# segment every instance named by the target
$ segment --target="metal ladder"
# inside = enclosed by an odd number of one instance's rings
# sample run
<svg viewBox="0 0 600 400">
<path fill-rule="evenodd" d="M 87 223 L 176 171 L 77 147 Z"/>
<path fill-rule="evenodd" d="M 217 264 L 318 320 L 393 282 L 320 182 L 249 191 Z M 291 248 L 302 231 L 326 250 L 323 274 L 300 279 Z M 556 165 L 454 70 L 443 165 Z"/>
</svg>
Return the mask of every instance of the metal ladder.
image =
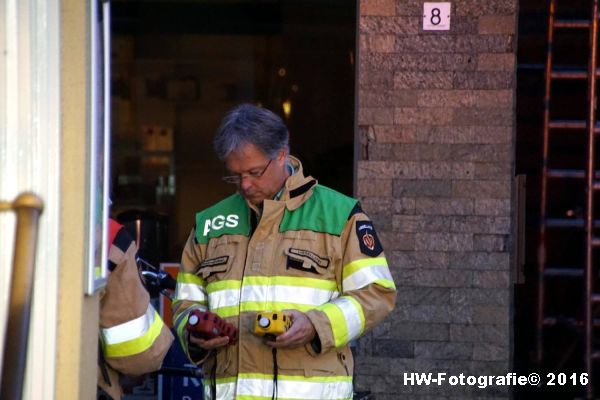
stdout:
<svg viewBox="0 0 600 400">
<path fill-rule="evenodd" d="M 594 218 L 594 205 L 595 193 L 600 190 L 600 175 L 596 169 L 595 136 L 600 130 L 596 120 L 596 82 L 600 72 L 597 68 L 598 13 L 598 0 L 592 0 L 590 6 L 590 18 L 586 20 L 556 18 L 557 0 L 550 0 L 547 39 L 548 49 L 546 58 L 542 163 L 540 222 L 538 252 L 538 275 L 536 357 L 538 365 L 542 366 L 545 360 L 545 329 L 557 324 L 557 316 L 547 315 L 547 301 L 550 294 L 546 292 L 548 279 L 583 279 L 584 290 L 583 307 L 583 320 L 574 316 L 570 322 L 576 327 L 583 330 L 584 338 L 584 359 L 582 363 L 590 381 L 586 388 L 586 398 L 593 398 L 594 391 L 593 372 L 593 361 L 600 358 L 600 352 L 594 350 L 593 345 L 594 330 L 593 305 L 600 303 L 600 293 L 594 291 L 594 280 L 598 273 L 593 264 L 593 251 L 600 247 L 600 237 L 595 236 L 594 227 L 600 225 Z M 555 229 L 583 228 L 585 245 L 584 265 L 577 269 L 557 267 L 548 263 L 547 256 L 548 233 Z M 551 118 L 550 109 L 552 102 L 552 83 L 561 80 L 578 81 L 587 80 L 586 120 L 559 120 Z M 585 208 L 582 219 L 550 218 L 548 210 L 552 198 L 549 194 L 549 186 L 552 181 L 577 179 L 585 181 Z M 555 63 L 553 56 L 553 43 L 556 35 L 572 29 L 589 30 L 589 55 L 587 68 L 562 68 Z M 552 136 L 558 134 L 557 130 L 566 131 L 573 135 L 586 135 L 586 165 L 585 169 L 556 169 L 550 167 L 552 161 L 550 146 Z"/>
</svg>

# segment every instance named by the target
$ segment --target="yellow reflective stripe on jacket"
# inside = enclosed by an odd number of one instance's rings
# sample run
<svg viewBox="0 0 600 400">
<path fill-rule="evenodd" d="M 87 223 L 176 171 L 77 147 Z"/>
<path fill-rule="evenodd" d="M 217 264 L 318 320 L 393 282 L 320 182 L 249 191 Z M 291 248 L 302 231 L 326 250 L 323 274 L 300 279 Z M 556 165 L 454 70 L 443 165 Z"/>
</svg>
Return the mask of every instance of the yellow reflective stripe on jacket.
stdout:
<svg viewBox="0 0 600 400">
<path fill-rule="evenodd" d="M 206 290 L 204 288 L 205 283 L 203 279 L 191 273 L 186 273 L 180 272 L 177 276 L 177 283 L 175 297 L 176 301 L 188 300 L 203 303 L 207 302 Z"/>
<path fill-rule="evenodd" d="M 294 308 L 304 312 L 330 301 L 339 296 L 336 282 L 332 281 L 309 278 L 302 278 L 278 276 L 274 277 L 246 277 L 242 282 L 233 280 L 221 281 L 207 285 L 208 297 L 208 303 L 210 310 L 222 317 L 229 317 L 238 315 L 240 311 L 249 311 L 280 310 L 288 308 Z M 294 293 L 294 302 L 289 302 L 289 293 Z"/>
<path fill-rule="evenodd" d="M 177 333 L 177 337 L 179 338 L 180 343 L 186 354 L 188 353 L 188 344 L 186 339 L 186 335 L 184 335 L 184 331 L 189 317 L 189 313 L 180 314 L 174 325 Z"/>
<path fill-rule="evenodd" d="M 283 302 L 290 302 L 291 299 L 294 304 L 309 306 L 318 306 L 328 302 L 333 298 L 339 295 L 337 291 L 295 286 L 280 285 L 264 286 L 253 285 L 249 286 L 243 286 L 242 291 L 241 300 L 242 304 L 248 302 L 259 302 L 267 300 L 274 303 Z"/>
<path fill-rule="evenodd" d="M 223 290 L 219 291 L 209 294 L 209 309 L 222 317 L 229 316 L 237 315 L 238 314 L 240 299 L 240 289 L 233 289 L 231 290 Z"/>
<path fill-rule="evenodd" d="M 335 281 L 331 280 L 319 279 L 303 277 L 271 276 L 273 277 L 257 276 L 246 276 L 243 280 L 243 286 L 256 285 L 268 286 L 271 285 L 284 285 L 298 287 L 308 287 L 317 289 L 330 290 L 332 291 L 337 290 L 337 285 Z"/>
<path fill-rule="evenodd" d="M 388 268 L 387 260 L 383 257 L 369 258 L 354 261 L 346 265 L 343 269 L 343 288 L 344 292 L 360 289 L 372 283 L 378 284 L 383 287 L 395 289 L 395 284 Z"/>
<path fill-rule="evenodd" d="M 235 392 L 236 388 L 236 377 L 229 377 L 227 378 L 220 378 L 216 379 L 216 399 L 225 400 L 237 399 Z M 203 400 L 212 400 L 211 379 L 203 379 L 204 387 L 204 393 Z"/>
<path fill-rule="evenodd" d="M 193 305 L 183 310 L 178 310 L 174 316 L 173 325 L 178 333 L 181 333 L 187 322 L 188 317 L 190 312 L 194 310 L 206 311 L 207 309 L 206 307 L 198 305 Z"/>
<path fill-rule="evenodd" d="M 150 348 L 159 335 L 164 324 L 161 318 L 150 303 L 145 314 L 137 318 L 110 328 L 102 328 L 101 331 L 104 347 L 105 357 L 122 357 L 129 356 L 141 353 Z"/>
<path fill-rule="evenodd" d="M 230 317 L 239 315 L 240 291 L 241 281 L 237 280 L 226 280 L 210 283 L 207 287 L 209 309 L 218 315 L 222 318 Z"/>
<path fill-rule="evenodd" d="M 325 304 L 317 309 L 325 313 L 329 319 L 333 334 L 335 347 L 339 347 L 360 336 L 364 330 L 365 324 L 365 319 L 361 305 L 353 298 L 349 296 L 343 296 L 329 303 Z"/>
<path fill-rule="evenodd" d="M 315 377 L 277 375 L 277 399 L 329 400 L 351 399 L 353 394 L 351 376 Z M 254 400 L 271 399 L 273 394 L 273 375 L 264 374 L 240 373 L 236 383 L 228 379 L 216 379 L 217 393 L 216 400 L 234 399 L 241 400 Z"/>
<path fill-rule="evenodd" d="M 268 310 L 271 311 L 279 311 L 287 309 L 296 309 L 303 312 L 306 312 L 315 308 L 315 306 L 309 305 L 310 306 L 295 303 L 285 302 L 270 302 L 267 301 L 263 302 L 245 302 L 241 304 L 240 310 L 243 312 L 256 312 Z"/>
</svg>

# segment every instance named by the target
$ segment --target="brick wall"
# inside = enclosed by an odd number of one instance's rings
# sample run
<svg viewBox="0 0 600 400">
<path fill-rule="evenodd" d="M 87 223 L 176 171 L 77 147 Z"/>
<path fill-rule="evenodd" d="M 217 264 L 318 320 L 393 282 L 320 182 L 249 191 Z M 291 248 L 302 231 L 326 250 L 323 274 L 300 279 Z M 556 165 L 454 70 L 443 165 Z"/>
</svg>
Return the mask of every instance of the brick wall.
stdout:
<svg viewBox="0 0 600 400">
<path fill-rule="evenodd" d="M 383 324 L 358 342 L 357 349 L 356 389 L 374 392 L 377 400 L 449 396 L 463 399 L 467 395 L 508 397 L 509 389 L 495 388 L 481 389 L 447 385 L 429 387 L 403 384 L 404 372 L 445 372 L 449 374 L 505 374 L 511 370 L 511 299 L 510 252 L 511 230 L 515 68 L 517 0 L 452 0 L 451 30 L 440 32 L 422 31 L 423 0 L 361 0 L 359 13 L 358 102 L 358 119 L 361 150 L 357 174 L 357 194 L 366 210 L 374 220 L 385 249 L 399 292 L 395 311 Z"/>
</svg>

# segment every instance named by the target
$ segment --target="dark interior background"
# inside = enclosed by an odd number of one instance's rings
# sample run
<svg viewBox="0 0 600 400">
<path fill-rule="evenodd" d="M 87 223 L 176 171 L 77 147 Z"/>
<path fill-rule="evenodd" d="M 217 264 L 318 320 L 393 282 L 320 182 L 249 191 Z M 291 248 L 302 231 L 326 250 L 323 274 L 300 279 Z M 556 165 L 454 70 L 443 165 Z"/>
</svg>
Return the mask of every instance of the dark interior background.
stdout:
<svg viewBox="0 0 600 400">
<path fill-rule="evenodd" d="M 356 2 L 344 0 L 236 0 L 156 1 L 112 0 L 112 186 L 113 214 L 134 232 L 142 231 L 141 254 L 152 262 L 179 261 L 181 249 L 194 223 L 194 214 L 233 192 L 235 188 L 222 182 L 223 167 L 213 154 L 212 136 L 225 112 L 239 103 L 248 102 L 261 105 L 281 115 L 288 125 L 291 137 L 291 153 L 302 159 L 306 173 L 313 175 L 322 183 L 351 196 L 353 188 Z M 290 106 L 289 114 L 284 113 L 284 103 Z"/>
</svg>

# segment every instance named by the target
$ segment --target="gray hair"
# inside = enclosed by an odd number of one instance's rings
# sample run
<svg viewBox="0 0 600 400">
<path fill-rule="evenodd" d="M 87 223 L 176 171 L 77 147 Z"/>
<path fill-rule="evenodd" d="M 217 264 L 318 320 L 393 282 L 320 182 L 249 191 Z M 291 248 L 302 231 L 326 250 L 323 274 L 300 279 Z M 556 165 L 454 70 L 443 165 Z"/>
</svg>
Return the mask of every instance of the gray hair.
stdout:
<svg viewBox="0 0 600 400">
<path fill-rule="evenodd" d="M 213 142 L 214 148 L 217 155 L 220 160 L 224 160 L 229 154 L 246 144 L 252 144 L 259 148 L 269 159 L 274 159 L 279 151 L 283 149 L 289 153 L 289 134 L 287 128 L 280 117 L 274 113 L 266 109 L 255 106 L 251 104 L 242 104 L 229 111 L 225 116 L 216 132 Z"/>
</svg>

